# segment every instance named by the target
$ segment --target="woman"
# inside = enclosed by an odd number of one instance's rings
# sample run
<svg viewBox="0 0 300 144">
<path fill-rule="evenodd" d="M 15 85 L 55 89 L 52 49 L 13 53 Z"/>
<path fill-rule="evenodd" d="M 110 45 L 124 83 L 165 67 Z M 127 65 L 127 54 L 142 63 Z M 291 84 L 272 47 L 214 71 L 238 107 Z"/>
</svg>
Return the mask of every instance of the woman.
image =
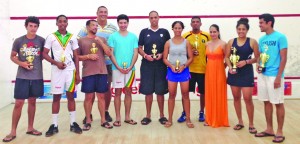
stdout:
<svg viewBox="0 0 300 144">
<path fill-rule="evenodd" d="M 212 24 L 209 29 L 212 40 L 207 42 L 206 46 L 207 64 L 206 68 L 205 85 L 206 99 L 205 97 L 206 115 L 205 126 L 218 127 L 225 127 L 229 126 L 228 118 L 227 101 L 227 89 L 225 71 L 224 60 L 224 56 L 226 44 L 224 41 L 220 40 L 220 34 L 218 25 Z"/>
<path fill-rule="evenodd" d="M 246 106 L 249 122 L 249 132 L 252 134 L 258 133 L 253 124 L 254 107 L 252 99 L 252 92 L 254 84 L 254 76 L 252 63 L 255 63 L 259 54 L 257 41 L 253 39 L 246 36 L 249 29 L 248 18 L 242 18 L 237 22 L 236 29 L 238 36 L 239 37 L 229 40 L 226 50 L 225 60 L 229 68 L 227 82 L 231 87 L 232 94 L 234 98 L 234 105 L 238 119 L 238 124 L 235 125 L 234 130 L 240 130 L 245 127 L 242 119 L 241 100 L 241 94 L 242 94 Z M 236 71 L 233 70 L 233 65 L 230 60 L 230 56 L 233 52 L 233 48 L 236 52 L 235 53 L 239 56 L 239 60 L 236 65 L 237 67 Z M 251 58 L 253 51 L 255 55 L 255 58 Z"/>
<path fill-rule="evenodd" d="M 172 119 L 175 103 L 175 99 L 177 91 L 177 86 L 178 82 L 180 83 L 181 91 L 183 102 L 183 106 L 186 113 L 186 123 L 187 127 L 191 128 L 195 127 L 194 126 L 190 119 L 190 110 L 189 87 L 189 83 L 190 75 L 188 66 L 189 66 L 192 61 L 193 57 L 193 55 L 190 43 L 181 36 L 182 30 L 183 32 L 184 27 L 183 23 L 180 21 L 176 21 L 172 24 L 172 28 L 174 33 L 174 37 L 167 41 L 164 47 L 163 58 L 164 63 L 168 66 L 167 76 L 169 93 L 168 106 L 169 118 L 168 122 L 165 123 L 165 127 L 169 127 L 172 126 Z M 168 58 L 169 55 L 169 60 Z"/>
</svg>

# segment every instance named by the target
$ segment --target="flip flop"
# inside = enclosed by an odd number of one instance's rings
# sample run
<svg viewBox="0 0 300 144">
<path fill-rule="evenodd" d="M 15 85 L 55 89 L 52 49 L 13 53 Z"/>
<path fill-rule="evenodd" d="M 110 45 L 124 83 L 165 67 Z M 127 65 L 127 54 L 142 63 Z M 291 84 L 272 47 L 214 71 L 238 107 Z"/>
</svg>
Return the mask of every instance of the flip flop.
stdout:
<svg viewBox="0 0 300 144">
<path fill-rule="evenodd" d="M 1 141 L 5 142 L 9 142 L 15 139 L 16 137 L 17 136 L 8 135 Z"/>
<path fill-rule="evenodd" d="M 43 133 L 36 130 L 31 130 L 33 131 L 27 131 L 26 134 L 37 136 L 43 135 L 41 134 Z"/>
<path fill-rule="evenodd" d="M 138 123 L 136 122 L 135 121 L 131 119 L 132 120 L 124 120 L 124 122 L 132 125 L 136 125 Z"/>
<path fill-rule="evenodd" d="M 271 141 L 275 143 L 280 143 L 284 141 L 285 140 L 285 136 L 274 136 L 274 139 Z M 276 140 L 279 139 L 281 140 Z"/>
<path fill-rule="evenodd" d="M 254 127 L 249 127 L 248 131 L 249 129 L 249 133 L 254 134 L 258 133 L 257 132 L 256 128 Z"/>
<path fill-rule="evenodd" d="M 259 132 L 261 133 L 257 133 L 256 132 L 255 137 L 265 137 L 274 136 L 276 135 L 265 132 Z"/>
<path fill-rule="evenodd" d="M 159 120 L 159 122 L 163 125 L 169 120 L 165 117 L 161 117 Z"/>
<path fill-rule="evenodd" d="M 89 131 L 91 128 L 91 124 L 90 123 L 86 123 L 86 125 L 85 123 L 82 129 L 84 131 Z"/>
<path fill-rule="evenodd" d="M 101 126 L 108 129 L 112 129 L 114 127 L 112 126 L 107 122 L 105 122 L 101 124 Z"/>
<path fill-rule="evenodd" d="M 148 125 L 151 121 L 151 119 L 146 117 L 142 119 L 141 122 L 142 125 Z"/>
<path fill-rule="evenodd" d="M 121 122 L 119 121 L 115 121 L 113 124 L 113 126 L 118 127 L 122 126 L 121 125 Z"/>
<path fill-rule="evenodd" d="M 243 126 L 245 125 L 238 124 L 237 123 L 233 129 L 236 130 L 240 130 L 245 127 Z"/>
</svg>

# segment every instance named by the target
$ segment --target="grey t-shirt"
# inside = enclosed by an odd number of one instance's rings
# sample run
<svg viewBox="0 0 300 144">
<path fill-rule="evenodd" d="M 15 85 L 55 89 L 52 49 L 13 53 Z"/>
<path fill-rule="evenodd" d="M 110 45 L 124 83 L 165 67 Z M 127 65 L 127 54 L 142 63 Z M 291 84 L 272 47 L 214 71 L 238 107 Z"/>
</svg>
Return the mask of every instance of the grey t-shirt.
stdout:
<svg viewBox="0 0 300 144">
<path fill-rule="evenodd" d="M 18 59 L 21 61 L 27 61 L 25 57 L 32 56 L 34 57 L 33 63 L 32 61 L 33 67 L 33 69 L 32 70 L 28 70 L 20 66 L 18 68 L 17 74 L 16 78 L 32 80 L 43 79 L 42 57 L 42 52 L 45 41 L 45 39 L 37 35 L 36 36 L 34 39 L 28 39 L 25 35 L 16 39 L 13 44 L 12 51 L 14 51 L 18 53 Z"/>
</svg>

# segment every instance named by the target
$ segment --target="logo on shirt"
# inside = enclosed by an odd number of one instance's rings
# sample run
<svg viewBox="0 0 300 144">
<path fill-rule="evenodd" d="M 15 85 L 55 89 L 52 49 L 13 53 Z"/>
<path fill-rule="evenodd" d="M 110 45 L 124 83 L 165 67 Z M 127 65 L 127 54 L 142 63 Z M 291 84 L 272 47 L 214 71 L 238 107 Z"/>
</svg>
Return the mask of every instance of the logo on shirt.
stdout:
<svg viewBox="0 0 300 144">
<path fill-rule="evenodd" d="M 163 37 L 163 34 L 160 34 L 160 37 Z"/>
<path fill-rule="evenodd" d="M 150 37 L 149 33 L 147 36 L 148 37 Z"/>
<path fill-rule="evenodd" d="M 203 39 L 202 38 L 202 43 L 206 43 L 207 42 Z"/>
<path fill-rule="evenodd" d="M 34 45 L 34 43 L 32 42 L 28 42 L 27 44 L 23 44 L 22 48 L 20 48 L 20 51 L 21 55 L 26 56 L 34 55 L 35 56 L 39 56 L 40 54 L 40 47 L 39 49 L 38 45 Z"/>
</svg>

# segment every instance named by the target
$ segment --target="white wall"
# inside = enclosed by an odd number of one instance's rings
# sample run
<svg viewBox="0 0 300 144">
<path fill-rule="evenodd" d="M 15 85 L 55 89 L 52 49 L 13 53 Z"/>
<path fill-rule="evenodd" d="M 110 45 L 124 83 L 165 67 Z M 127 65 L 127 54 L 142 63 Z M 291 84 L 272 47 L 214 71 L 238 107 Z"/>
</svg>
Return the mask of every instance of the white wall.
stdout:
<svg viewBox="0 0 300 144">
<path fill-rule="evenodd" d="M 198 15 L 202 16 L 223 15 L 258 15 L 267 12 L 273 14 L 300 14 L 299 6 L 300 2 L 296 0 L 287 0 L 283 1 L 279 0 L 254 0 L 250 1 L 246 0 L 209 1 L 195 0 L 176 0 L 170 1 L 154 0 L 150 1 L 140 0 L 130 0 L 126 1 L 116 0 L 91 0 L 84 2 L 80 1 L 62 0 L 43 1 L 39 0 L 10 0 L 9 3 L 9 13 L 11 17 L 19 17 L 33 15 L 43 17 L 48 16 L 55 17 L 60 14 L 64 14 L 68 16 L 95 16 L 97 7 L 101 5 L 105 5 L 108 8 L 110 16 L 116 16 L 122 13 L 132 16 L 147 16 L 150 10 L 157 10 L 161 16 L 177 16 Z M 276 17 L 275 29 L 287 35 L 289 44 L 288 61 L 286 72 L 286 76 L 299 76 L 300 62 L 298 56 L 300 52 L 297 48 L 300 47 L 300 34 L 297 27 L 300 25 L 300 16 L 294 17 Z M 218 24 L 220 27 L 222 39 L 226 41 L 236 36 L 235 27 L 238 18 L 226 18 L 202 18 L 203 27 L 202 25 L 201 30 L 208 31 L 209 26 L 214 23 Z M 26 32 L 24 26 L 24 19 L 20 20 L 11 20 L 10 26 L 6 25 L 4 29 L 9 30 L 10 38 L 7 38 L 8 44 L 6 47 L 10 48 L 13 39 L 18 37 Z M 44 37 L 58 29 L 53 18 L 49 20 L 41 20 L 41 24 L 39 29 L 38 34 Z M 190 18 L 160 18 L 160 26 L 168 29 L 172 36 L 171 25 L 174 20 L 182 20 L 186 26 L 185 32 L 186 31 L 190 30 Z M 130 19 L 129 30 L 138 35 L 141 29 L 149 26 L 149 20 L 144 18 L 145 19 Z M 264 34 L 259 30 L 257 17 L 249 17 L 250 23 L 250 30 L 248 36 L 257 39 Z M 85 23 L 86 19 L 80 19 L 78 20 L 69 20 L 69 25 L 68 30 L 73 33 L 77 34 L 79 30 Z M 2 62 L 5 67 L 8 67 L 10 72 L 6 78 L 7 79 L 11 80 L 15 78 L 16 70 L 17 66 L 12 64 L 7 57 Z M 50 79 L 50 67 L 49 63 L 45 63 L 44 68 L 44 79 Z M 10 51 L 6 51 L 1 53 L 3 56 L 8 57 Z M 110 22 L 116 24 L 116 20 L 111 18 Z M 139 70 L 140 62 L 140 58 L 136 65 Z M 137 71 L 137 77 L 139 77 L 139 71 Z M 8 8 L 6 6 L 1 5 L 1 7 Z M 5 0 L 6 4 L 8 0 Z"/>
</svg>

